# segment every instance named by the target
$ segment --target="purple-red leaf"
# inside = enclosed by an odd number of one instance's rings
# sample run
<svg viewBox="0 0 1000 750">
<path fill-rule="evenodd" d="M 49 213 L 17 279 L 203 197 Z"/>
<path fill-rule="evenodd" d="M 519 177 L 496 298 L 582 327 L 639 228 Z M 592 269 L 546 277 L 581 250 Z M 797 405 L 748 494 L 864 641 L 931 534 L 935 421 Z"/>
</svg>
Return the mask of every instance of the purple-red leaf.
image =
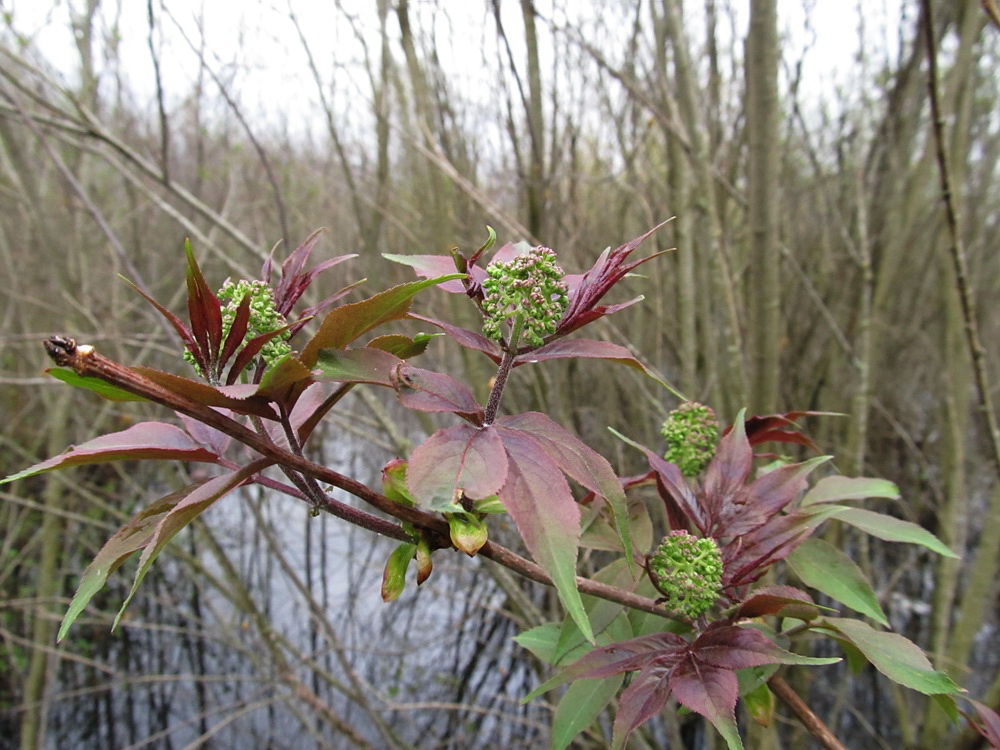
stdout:
<svg viewBox="0 0 1000 750">
<path fill-rule="evenodd" d="M 619 479 L 607 460 L 545 414 L 537 411 L 499 419 L 497 425 L 526 432 L 541 445 L 546 452 L 558 465 L 561 470 L 585 488 L 605 498 L 612 512 L 616 528 L 624 548 L 624 556 L 632 568 L 632 543 L 628 520 L 627 501 Z"/>
<path fill-rule="evenodd" d="M 257 336 L 249 340 L 236 357 L 229 371 L 226 381 L 227 386 L 233 385 L 240 374 L 254 359 L 268 342 L 289 331 L 294 324 L 289 324 Z"/>
<path fill-rule="evenodd" d="M 219 457 L 195 442 L 185 431 L 171 424 L 152 421 L 140 423 L 123 431 L 100 436 L 70 449 L 59 455 L 0 480 L 0 484 L 52 470 L 119 460 L 163 459 L 215 462 Z"/>
<path fill-rule="evenodd" d="M 787 557 L 813 530 L 808 517 L 796 515 L 785 515 L 771 520 L 764 526 L 744 537 L 738 537 L 723 548 L 724 569 L 723 582 L 726 587 L 738 586 L 753 582 L 761 577 L 769 566 Z"/>
<path fill-rule="evenodd" d="M 253 296 L 251 292 L 247 292 L 239 304 L 234 319 L 224 343 L 219 360 L 219 368 L 223 367 L 246 337 L 250 318 L 250 306 Z"/>
<path fill-rule="evenodd" d="M 662 379 L 654 373 L 634 356 L 628 348 L 611 342 L 585 339 L 557 339 L 539 348 L 518 356 L 515 360 L 514 366 L 558 358 L 586 358 L 601 359 L 619 363 L 637 369 L 658 382 L 663 383 Z"/>
<path fill-rule="evenodd" d="M 187 433 L 199 444 L 219 456 L 224 455 L 232 441 L 231 437 L 193 418 L 179 412 L 175 412 Z M 220 413 L 231 418 L 231 413 L 221 408 Z"/>
<path fill-rule="evenodd" d="M 691 652 L 697 660 L 704 664 L 731 670 L 775 664 L 793 664 L 816 665 L 836 663 L 840 659 L 806 657 L 788 651 L 778 646 L 758 630 L 728 625 L 710 627 L 691 644 Z"/>
<path fill-rule="evenodd" d="M 576 584 L 576 562 L 580 536 L 580 510 L 560 469 L 538 442 L 522 431 L 497 427 L 508 456 L 508 478 L 499 493 L 499 499 L 510 514 L 531 555 L 551 577 L 561 602 L 587 640 L 593 641 L 593 634 Z"/>
<path fill-rule="evenodd" d="M 683 705 L 707 718 L 725 738 L 730 748 L 743 748 L 735 721 L 735 707 L 738 696 L 738 680 L 735 672 L 703 663 L 695 656 L 690 654 L 671 671 L 669 682 L 670 687 L 678 701 Z"/>
<path fill-rule="evenodd" d="M 508 458 L 496 429 L 492 427 L 479 428 L 466 424 L 460 424 L 436 432 L 417 448 L 410 458 L 407 469 L 407 483 L 412 494 L 421 506 L 432 510 L 453 511 L 464 510 L 457 504 L 463 494 L 472 499 L 478 499 L 496 495 L 508 477 Z"/>
<path fill-rule="evenodd" d="M 590 309 L 581 312 L 568 322 L 565 315 L 556 332 L 555 336 L 565 336 L 599 319 L 616 313 L 642 301 L 645 297 L 639 296 L 625 302 L 609 305 L 598 305 Z"/>
<path fill-rule="evenodd" d="M 188 310 L 194 336 L 211 367 L 219 353 L 222 341 L 222 318 L 220 301 L 204 279 L 193 252 L 190 242 L 186 240 L 185 249 L 187 260 L 187 270 L 186 277 L 188 293 Z"/>
<path fill-rule="evenodd" d="M 253 384 L 214 387 L 205 383 L 147 367 L 137 366 L 129 369 L 159 385 L 194 401 L 207 406 L 227 408 L 239 414 L 249 414 L 271 419 L 278 419 L 267 398 L 257 394 L 258 386 Z"/>
<path fill-rule="evenodd" d="M 436 278 L 456 272 L 455 260 L 450 256 L 438 255 L 412 255 L 382 254 L 385 259 L 412 267 L 418 277 L 428 279 Z M 443 291 L 451 293 L 465 293 L 466 289 L 462 280 L 453 280 L 441 284 L 439 288 Z M 486 279 L 487 275 L 484 269 L 473 266 L 469 271 L 475 281 L 481 284 Z"/>
<path fill-rule="evenodd" d="M 684 519 L 689 519 L 702 534 L 708 535 L 712 524 L 712 520 L 691 488 L 678 467 L 647 448 L 638 446 L 643 450 L 656 477 L 658 491 L 665 503 L 672 529 L 685 529 Z"/>
<path fill-rule="evenodd" d="M 664 632 L 639 637 L 626 641 L 595 649 L 561 671 L 558 676 L 560 682 L 579 679 L 600 678 L 641 669 L 655 659 L 670 664 L 676 663 L 689 645 L 682 637 L 673 633 Z"/>
<path fill-rule="evenodd" d="M 612 750 L 618 750 L 624 747 L 631 732 L 656 715 L 662 710 L 670 696 L 671 688 L 668 679 L 670 668 L 660 663 L 654 663 L 646 666 L 633 680 L 629 686 L 621 695 L 619 701 L 619 708 L 614 720 Z"/>
<path fill-rule="evenodd" d="M 284 259 L 281 268 L 281 279 L 276 288 L 274 297 L 276 309 L 281 315 L 287 316 L 296 302 L 309 286 L 317 275 L 326 269 L 357 256 L 353 254 L 334 257 L 318 264 L 308 271 L 304 270 L 310 254 L 324 230 L 320 229 L 315 231 Z M 262 278 L 270 283 L 273 250 L 262 271 Z"/>
<path fill-rule="evenodd" d="M 984 704 L 970 699 L 970 702 L 973 706 L 982 724 L 972 724 L 975 728 L 990 744 L 994 748 L 1000 748 L 1000 716 L 993 710 Z"/>
<path fill-rule="evenodd" d="M 363 279 L 349 285 L 330 295 L 319 302 L 304 309 L 298 321 L 291 325 L 289 329 L 289 338 L 294 337 L 303 326 L 310 320 L 315 317 L 325 314 L 330 307 L 336 302 L 346 296 L 352 291 L 363 284 L 365 280 Z M 344 256 L 345 259 L 354 256 Z"/>
<path fill-rule="evenodd" d="M 299 437 L 300 444 L 304 444 L 315 428 L 326 414 L 339 400 L 348 391 L 339 388 L 333 397 L 323 386 L 316 385 L 307 389 L 295 402 L 290 415 L 290 420 Z"/>
<path fill-rule="evenodd" d="M 731 497 L 741 490 L 750 474 L 752 466 L 753 455 L 743 427 L 743 412 L 741 411 L 734 424 L 733 428 L 720 442 L 715 456 L 707 468 L 704 483 L 704 493 L 708 507 L 706 508 L 713 521 L 718 521 L 725 506 Z"/>
<path fill-rule="evenodd" d="M 503 354 L 497 344 L 487 338 L 483 334 L 456 326 L 446 322 L 418 314 L 411 313 L 407 318 L 423 321 L 439 327 L 451 338 L 460 345 L 467 348 L 483 352 L 499 365 Z"/>
<path fill-rule="evenodd" d="M 480 426 L 484 419 L 483 409 L 465 384 L 451 376 L 401 363 L 390 374 L 391 384 L 396 389 L 400 403 L 407 408 L 427 412 L 447 412 L 454 413 Z"/>
<path fill-rule="evenodd" d="M 134 283 L 122 276 L 121 278 L 127 283 L 154 307 L 172 326 L 178 334 L 187 349 L 191 354 L 203 372 L 207 372 L 209 364 L 203 355 L 198 344 L 191 330 L 176 316 Z"/>
<path fill-rule="evenodd" d="M 807 477 L 817 466 L 830 460 L 829 456 L 813 458 L 803 463 L 783 466 L 773 470 L 756 479 L 753 483 L 737 492 L 724 498 L 718 517 L 721 532 L 727 537 L 743 536 L 760 527 L 802 494 L 807 486 Z"/>
<path fill-rule="evenodd" d="M 832 412 L 804 411 L 793 411 L 782 414 L 777 414 L 748 417 L 744 422 L 744 428 L 751 446 L 755 446 L 767 442 L 784 442 L 802 445 L 818 452 L 818 448 L 810 438 L 801 432 L 795 421 L 804 416 L 842 416 Z M 728 434 L 731 427 L 726 430 Z"/>
<path fill-rule="evenodd" d="M 557 335 L 564 335 L 601 316 L 614 311 L 610 307 L 595 316 L 597 304 L 606 293 L 629 272 L 639 265 L 661 254 L 657 253 L 637 261 L 626 262 L 629 256 L 645 239 L 662 226 L 662 224 L 614 250 L 605 250 L 591 269 L 584 273 L 576 288 L 570 295 L 570 302 L 556 331 Z"/>
</svg>

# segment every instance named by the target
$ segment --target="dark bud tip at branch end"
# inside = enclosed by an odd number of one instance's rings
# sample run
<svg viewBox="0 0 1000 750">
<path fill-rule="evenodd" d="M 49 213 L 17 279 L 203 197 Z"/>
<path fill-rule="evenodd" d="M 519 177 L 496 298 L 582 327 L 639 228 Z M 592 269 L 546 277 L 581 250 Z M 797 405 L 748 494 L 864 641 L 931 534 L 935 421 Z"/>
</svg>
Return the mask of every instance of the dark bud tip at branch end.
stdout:
<svg viewBox="0 0 1000 750">
<path fill-rule="evenodd" d="M 91 345 L 77 345 L 76 341 L 70 337 L 57 335 L 51 337 L 44 342 L 45 350 L 57 366 L 75 368 L 74 364 L 81 357 L 87 357 L 95 351 Z"/>
</svg>

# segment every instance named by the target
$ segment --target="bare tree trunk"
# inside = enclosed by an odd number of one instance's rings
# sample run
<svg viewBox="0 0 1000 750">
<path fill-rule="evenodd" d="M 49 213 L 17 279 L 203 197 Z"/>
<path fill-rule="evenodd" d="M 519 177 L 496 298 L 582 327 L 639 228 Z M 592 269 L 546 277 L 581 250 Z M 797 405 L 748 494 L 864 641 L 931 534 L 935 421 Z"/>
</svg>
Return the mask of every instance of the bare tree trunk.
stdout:
<svg viewBox="0 0 1000 750">
<path fill-rule="evenodd" d="M 699 323 L 700 349 L 704 357 L 704 378 L 710 385 L 705 394 L 712 405 L 724 413 L 745 404 L 745 383 L 743 379 L 741 338 L 733 280 L 723 241 L 717 195 L 704 133 L 703 115 L 698 104 L 698 85 L 691 62 L 679 6 L 670 0 L 664 0 L 660 9 L 660 22 L 663 26 L 663 43 L 671 48 L 675 70 L 676 104 L 665 93 L 664 111 L 674 113 L 672 125 L 681 127 L 687 143 L 677 143 L 686 153 L 694 177 L 691 189 L 692 203 L 677 210 L 689 210 L 694 227 L 689 246 L 679 250 L 693 255 L 697 280 L 695 302 Z M 678 139 L 680 134 L 668 130 L 667 139 Z M 719 310 L 726 311 L 720 320 Z M 719 352 L 723 344 L 727 353 Z"/>
<path fill-rule="evenodd" d="M 20 744 L 21 750 L 35 750 L 46 746 L 45 737 L 47 706 L 46 696 L 47 688 L 54 679 L 59 658 L 51 650 L 54 640 L 56 619 L 58 615 L 57 598 L 62 592 L 62 579 L 58 576 L 60 552 L 64 545 L 62 516 L 52 511 L 63 506 L 65 484 L 60 478 L 49 476 L 42 494 L 43 509 L 39 533 L 41 537 L 41 549 L 35 574 L 36 586 L 31 640 L 35 647 L 31 650 L 23 691 L 24 712 L 22 716 Z M 65 389 L 57 398 L 47 414 L 48 429 L 47 452 L 52 455 L 65 448 L 67 440 L 66 430 L 71 392 Z"/>
<path fill-rule="evenodd" d="M 749 285 L 746 296 L 750 305 L 750 329 L 751 407 L 758 413 L 771 413 L 779 407 L 780 348 L 782 338 L 780 270 L 780 242 L 778 229 L 779 109 L 777 82 L 779 54 L 776 0 L 751 0 L 749 31 L 746 44 L 746 120 L 748 151 L 748 215 L 750 232 Z"/>
<path fill-rule="evenodd" d="M 527 50 L 528 91 L 527 114 L 530 148 L 530 158 L 526 184 L 527 210 L 527 226 L 533 235 L 540 238 L 545 236 L 546 182 L 543 106 L 543 96 L 537 34 L 535 22 L 535 10 L 533 0 L 521 0 L 521 7 L 525 30 L 525 39 Z"/>
</svg>

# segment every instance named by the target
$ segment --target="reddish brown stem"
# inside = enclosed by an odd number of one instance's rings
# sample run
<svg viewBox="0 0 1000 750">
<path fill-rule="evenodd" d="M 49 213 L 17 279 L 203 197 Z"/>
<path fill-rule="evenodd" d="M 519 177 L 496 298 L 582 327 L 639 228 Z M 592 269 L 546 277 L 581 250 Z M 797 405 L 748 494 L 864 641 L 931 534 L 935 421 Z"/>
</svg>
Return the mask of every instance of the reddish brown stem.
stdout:
<svg viewBox="0 0 1000 750">
<path fill-rule="evenodd" d="M 770 689 L 792 712 L 825 750 L 847 750 L 820 718 L 816 716 L 792 687 L 780 677 L 775 674 L 768 682 Z"/>
<path fill-rule="evenodd" d="M 132 370 L 97 353 L 92 346 L 78 346 L 74 340 L 66 337 L 53 337 L 46 341 L 46 349 L 57 365 L 71 368 L 82 377 L 95 377 L 129 392 L 191 417 L 232 437 L 274 462 L 346 491 L 388 515 L 413 524 L 424 531 L 432 545 L 441 548 L 452 548 L 448 524 L 436 515 L 398 504 L 355 480 L 276 445 L 240 423 L 207 406 L 160 385 Z M 577 578 L 579 592 L 619 603 L 631 608 L 669 618 L 673 615 L 651 599 L 586 578 Z M 360 527 L 397 539 L 410 538 L 399 526 L 325 496 L 321 509 Z M 549 586 L 554 584 L 541 567 L 501 545 L 489 541 L 479 550 L 480 554 L 524 577 Z"/>
</svg>

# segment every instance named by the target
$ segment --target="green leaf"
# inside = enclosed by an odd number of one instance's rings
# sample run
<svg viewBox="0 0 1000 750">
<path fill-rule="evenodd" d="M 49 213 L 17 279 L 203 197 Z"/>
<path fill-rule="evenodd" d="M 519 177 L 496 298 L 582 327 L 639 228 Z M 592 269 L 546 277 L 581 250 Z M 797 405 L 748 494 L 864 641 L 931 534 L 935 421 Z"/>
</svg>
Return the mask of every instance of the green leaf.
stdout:
<svg viewBox="0 0 1000 750">
<path fill-rule="evenodd" d="M 624 552 L 621 539 L 607 515 L 600 509 L 594 509 L 589 515 L 589 523 L 585 515 L 584 528 L 581 538 L 581 547 L 609 551 L 620 555 Z M 647 550 L 653 546 L 653 524 L 647 507 L 642 501 L 628 504 L 629 529 L 633 538 L 633 545 L 636 549 Z"/>
<path fill-rule="evenodd" d="M 476 555 L 479 550 L 486 542 L 488 538 L 488 532 L 484 522 L 470 513 L 445 513 L 449 526 L 450 538 L 455 547 L 471 557 Z"/>
<path fill-rule="evenodd" d="M 521 636 L 514 638 L 524 647 L 529 649 L 538 658 L 546 663 L 556 665 L 559 661 L 564 666 L 551 677 L 533 690 L 521 700 L 521 704 L 526 704 L 538 696 L 574 679 L 573 665 L 595 649 L 595 645 L 584 641 L 571 651 L 556 659 L 556 651 L 562 627 L 554 623 L 548 623 L 525 632 L 522 636 L 531 635 L 523 642 L 518 640 Z M 623 612 L 613 620 L 609 627 L 595 637 L 596 646 L 603 647 L 631 640 L 634 634 L 627 614 Z"/>
<path fill-rule="evenodd" d="M 571 684 L 559 702 L 553 716 L 551 750 L 563 750 L 569 746 L 577 735 L 591 725 L 611 700 L 624 682 L 625 674 L 618 674 L 606 678 L 578 680 Z"/>
<path fill-rule="evenodd" d="M 308 366 L 315 364 L 320 350 L 327 348 L 341 349 L 369 331 L 384 323 L 401 319 L 409 312 L 410 301 L 419 292 L 426 288 L 451 280 L 464 278 L 464 274 L 451 274 L 435 278 L 410 282 L 398 285 L 362 301 L 337 307 L 327 313 L 313 338 L 305 345 L 300 358 Z"/>
<path fill-rule="evenodd" d="M 753 721 L 763 727 L 769 727 L 772 722 L 777 700 L 765 682 L 742 696 L 747 712 Z"/>
<path fill-rule="evenodd" d="M 148 401 L 144 397 L 133 394 L 125 390 L 110 384 L 98 378 L 81 376 L 69 369 L 63 368 L 50 368 L 44 371 L 55 378 L 69 385 L 89 390 L 110 401 L 120 402 L 139 401 Z"/>
<path fill-rule="evenodd" d="M 612 624 L 624 609 L 624 605 L 594 596 L 583 595 L 582 599 L 588 619 L 599 643 L 601 634 Z M 623 558 L 618 558 L 594 574 L 591 579 L 632 593 L 639 581 L 646 577 L 642 570 L 632 574 Z M 567 655 L 587 641 L 573 618 L 566 618 L 562 625 L 559 641 L 554 658 L 557 663 L 565 663 Z"/>
<path fill-rule="evenodd" d="M 288 354 L 276 362 L 263 373 L 256 395 L 270 396 L 275 398 L 279 397 L 282 391 L 292 385 L 312 377 L 312 372 L 297 358 L 293 354 Z"/>
<path fill-rule="evenodd" d="M 830 476 L 819 480 L 814 487 L 807 492 L 800 503 L 800 507 L 805 507 L 813 504 L 856 499 L 875 498 L 882 498 L 899 499 L 900 494 L 897 486 L 888 480 L 862 477 L 854 478 L 839 476 Z"/>
<path fill-rule="evenodd" d="M 418 333 L 413 338 L 400 334 L 388 334 L 374 338 L 365 346 L 368 348 L 379 349 L 394 355 L 401 359 L 409 359 L 424 353 L 428 345 L 433 339 L 444 336 L 444 334 L 434 334 Z"/>
<path fill-rule="evenodd" d="M 387 560 L 384 570 L 381 591 L 381 595 L 384 602 L 390 602 L 396 600 L 401 594 L 405 587 L 405 575 L 410 562 L 416 556 L 417 545 L 410 543 L 400 543 Z"/>
<path fill-rule="evenodd" d="M 823 618 L 820 623 L 838 633 L 858 649 L 877 670 L 896 683 L 928 695 L 961 693 L 962 689 L 945 673 L 934 670 L 928 658 L 920 647 L 899 634 L 879 631 L 862 621 L 842 618 Z"/>
<path fill-rule="evenodd" d="M 165 496 L 136 514 L 117 531 L 104 545 L 84 571 L 77 589 L 60 626 L 57 641 L 62 641 L 73 623 L 96 593 L 104 586 L 109 575 L 116 571 L 126 559 L 144 547 L 152 537 L 160 521 L 182 500 L 199 485 L 195 484 Z"/>
<path fill-rule="evenodd" d="M 505 514 L 506 510 L 497 496 L 491 496 L 489 497 L 475 500 L 473 504 L 473 509 L 475 513 L 495 514 Z"/>
<path fill-rule="evenodd" d="M 742 697 L 758 689 L 762 686 L 766 686 L 767 681 L 777 672 L 781 665 L 777 664 L 768 664 L 759 666 L 745 668 L 736 670 L 738 680 L 739 694 Z"/>
<path fill-rule="evenodd" d="M 934 703 L 946 714 L 953 725 L 958 725 L 960 721 L 960 714 L 957 702 L 951 694 L 936 694 L 930 697 Z"/>
<path fill-rule="evenodd" d="M 390 461 L 382 468 L 382 482 L 383 494 L 395 503 L 408 507 L 416 507 L 416 502 L 410 494 L 406 482 L 407 462 L 398 458 Z"/>
<path fill-rule="evenodd" d="M 421 535 L 417 543 L 416 548 L 415 557 L 417 565 L 417 578 L 416 580 L 418 587 L 429 578 L 433 570 L 432 551 L 427 540 Z"/>
<path fill-rule="evenodd" d="M 825 594 L 856 611 L 868 616 L 885 626 L 889 624 L 874 591 L 859 567 L 846 555 L 828 542 L 818 538 L 806 539 L 786 560 L 804 584 Z"/>
<path fill-rule="evenodd" d="M 111 630 L 115 630 L 125 610 L 137 591 L 139 586 L 153 563 L 167 543 L 180 531 L 218 500 L 247 481 L 251 477 L 270 464 L 268 460 L 257 460 L 245 467 L 233 472 L 216 477 L 197 487 L 166 513 L 157 525 L 152 537 L 144 548 L 131 590 L 116 617 Z"/>
<path fill-rule="evenodd" d="M 917 524 L 868 510 L 843 506 L 843 509 L 835 513 L 836 518 L 880 539 L 893 542 L 903 542 L 921 545 L 941 555 L 957 559 L 959 556 L 954 553 L 934 535 Z"/>
<path fill-rule="evenodd" d="M 319 352 L 317 364 L 320 373 L 317 379 L 345 382 L 367 383 L 392 387 L 390 376 L 392 369 L 403 363 L 402 359 L 383 350 L 365 347 L 358 349 L 324 349 Z"/>
<path fill-rule="evenodd" d="M 546 623 L 514 636 L 513 640 L 543 662 L 550 665 L 555 663 L 555 650 L 559 639 L 561 627 L 558 623 Z"/>
</svg>

